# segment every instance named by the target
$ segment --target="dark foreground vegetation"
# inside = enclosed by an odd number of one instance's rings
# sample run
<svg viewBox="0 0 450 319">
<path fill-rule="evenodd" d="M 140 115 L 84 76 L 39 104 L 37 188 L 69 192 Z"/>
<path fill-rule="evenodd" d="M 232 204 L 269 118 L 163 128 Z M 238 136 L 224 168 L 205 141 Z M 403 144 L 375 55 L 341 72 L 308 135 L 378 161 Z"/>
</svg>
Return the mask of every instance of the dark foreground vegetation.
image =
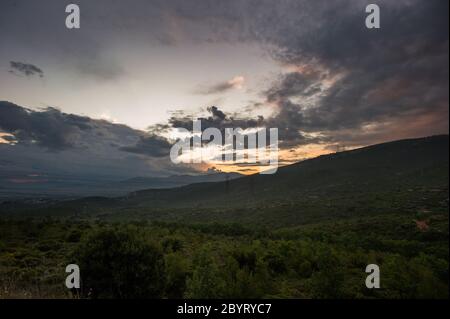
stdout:
<svg viewBox="0 0 450 319">
<path fill-rule="evenodd" d="M 341 222 L 316 224 L 274 230 L 252 229 L 237 225 L 223 224 L 183 225 L 167 223 L 126 222 L 106 223 L 101 221 L 67 220 L 1 220 L 0 225 L 0 297 L 7 298 L 256 298 L 448 298 L 448 215 L 415 216 L 387 215 L 366 219 L 352 219 Z M 70 292 L 64 285 L 65 265 L 76 262 L 81 268 L 82 290 Z M 379 264 L 381 271 L 381 289 L 366 289 L 364 268 L 371 263 Z M 418 217 L 425 218 L 429 227 L 425 230 L 413 220 Z"/>
</svg>

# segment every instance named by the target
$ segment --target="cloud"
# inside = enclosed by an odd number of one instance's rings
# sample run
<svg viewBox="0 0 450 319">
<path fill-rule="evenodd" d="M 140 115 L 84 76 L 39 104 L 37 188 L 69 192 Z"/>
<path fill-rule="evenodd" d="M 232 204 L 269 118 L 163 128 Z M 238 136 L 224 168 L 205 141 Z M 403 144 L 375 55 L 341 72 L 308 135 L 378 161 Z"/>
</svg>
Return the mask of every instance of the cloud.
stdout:
<svg viewBox="0 0 450 319">
<path fill-rule="evenodd" d="M 75 146 L 77 140 L 82 130 L 90 130 L 89 119 L 84 117 L 63 113 L 54 108 L 48 107 L 39 112 L 24 108 L 9 102 L 0 101 L 0 129 L 4 132 L 12 134 L 18 143 L 29 143 L 36 144 L 51 150 L 61 150 Z"/>
<path fill-rule="evenodd" d="M 207 3 L 171 2 L 164 7 L 177 22 L 178 28 L 186 30 L 185 35 L 195 34 L 196 41 L 257 43 L 267 50 L 271 57 L 287 69 L 261 91 L 263 102 L 271 105 L 274 111 L 271 115 L 254 119 L 225 113 L 215 114 L 218 108 L 209 110 L 209 116 L 198 116 L 204 127 L 236 127 L 247 128 L 260 126 L 277 127 L 279 131 L 280 145 L 285 148 L 312 143 L 323 143 L 368 144 L 410 136 L 420 136 L 448 132 L 448 115 L 448 48 L 448 2 L 408 0 L 402 1 L 379 1 L 382 18 L 381 30 L 370 30 L 365 27 L 365 7 L 370 1 L 349 0 L 323 1 L 291 0 L 281 1 L 230 1 L 213 6 Z M 242 85 L 243 80 L 226 81 L 199 89 L 197 93 L 206 94 L 222 93 Z M 170 126 L 192 129 L 192 117 L 174 116 L 169 119 Z"/>
<path fill-rule="evenodd" d="M 205 95 L 223 93 L 233 89 L 242 89 L 245 82 L 245 78 L 242 76 L 236 76 L 231 79 L 227 81 L 220 82 L 210 86 L 202 87 L 196 90 L 196 93 Z"/>
<path fill-rule="evenodd" d="M 223 132 L 225 128 L 237 128 L 246 129 L 264 126 L 264 118 L 260 116 L 256 118 L 250 118 L 243 115 L 235 114 L 228 114 L 219 109 L 217 106 L 212 106 L 207 108 L 208 116 L 199 116 L 195 119 L 201 121 L 202 130 L 209 128 L 217 128 Z M 171 117 L 168 122 L 174 128 L 183 128 L 192 131 L 193 129 L 193 118 L 180 113 Z"/>
<path fill-rule="evenodd" d="M 283 75 L 277 82 L 264 93 L 266 95 L 268 102 L 273 102 L 296 96 L 301 96 L 305 97 L 313 95 L 321 92 L 320 74 L 308 75 L 303 74 L 298 72 L 292 72 Z"/>
<path fill-rule="evenodd" d="M 38 76 L 42 79 L 44 77 L 44 73 L 41 69 L 36 66 L 32 64 L 25 63 L 14 61 L 10 61 L 10 70 L 9 72 L 14 74 L 28 76 L 26 77 L 33 76 Z"/>
<path fill-rule="evenodd" d="M 255 118 L 249 117 L 243 114 L 227 114 L 215 106 L 206 108 L 210 116 L 200 116 L 196 118 L 201 124 L 202 131 L 208 128 L 216 128 L 220 130 L 223 138 L 222 143 L 225 143 L 225 128 L 239 128 L 243 130 L 252 129 L 259 129 L 264 127 L 269 128 L 278 128 L 279 147 L 284 148 L 288 148 L 297 145 L 319 142 L 319 139 L 310 137 L 302 134 L 298 128 L 299 123 L 303 122 L 302 114 L 298 111 L 297 106 L 287 101 L 285 107 L 280 109 L 280 112 L 273 116 L 266 118 L 260 115 Z M 177 116 L 173 116 L 168 120 L 172 128 L 182 128 L 193 131 L 193 118 L 184 116 L 180 114 Z M 266 143 L 269 143 L 269 136 L 267 133 L 267 139 Z"/>
<path fill-rule="evenodd" d="M 448 3 L 437 1 L 401 1 L 395 2 L 381 1 L 382 27 L 376 31 L 366 29 L 364 25 L 364 1 L 335 1 L 331 2 L 287 1 L 272 8 L 266 3 L 259 6 L 254 17 L 245 15 L 247 19 L 245 30 L 249 30 L 246 41 L 255 40 L 269 44 L 272 57 L 294 72 L 283 73 L 268 89 L 262 92 L 266 100 L 274 106 L 274 113 L 265 119 L 266 125 L 279 128 L 281 141 L 287 147 L 313 142 L 333 143 L 371 143 L 408 136 L 417 136 L 448 132 L 448 116 Z M 426 118 L 428 126 L 412 124 L 422 118 Z M 401 135 L 396 126 L 405 128 Z"/>
<path fill-rule="evenodd" d="M 141 154 L 150 156 L 155 157 L 161 157 L 168 156 L 170 152 L 170 149 L 172 145 L 168 140 L 163 137 L 152 134 L 146 136 L 142 136 L 136 144 L 132 146 L 121 147 L 120 150 L 132 153 Z"/>
<path fill-rule="evenodd" d="M 24 108 L 9 102 L 0 101 L 0 132 L 11 134 L 7 139 L 20 144 L 36 145 L 51 151 L 60 151 L 75 148 L 95 147 L 101 144 L 108 144 L 121 151 L 155 157 L 168 156 L 171 145 L 168 140 L 161 136 L 133 129 L 125 125 L 112 123 L 105 120 L 97 120 L 82 116 L 64 113 L 54 108 L 48 107 L 39 111 Z"/>
<path fill-rule="evenodd" d="M 3 140 L 0 144 L 0 177 L 4 174 L 12 174 L 16 172 L 30 172 L 65 177 L 69 176 L 90 179 L 118 180 L 138 176 L 166 176 L 176 174 L 194 173 L 201 169 L 191 165 L 176 165 L 171 162 L 168 154 L 170 147 L 169 142 L 162 137 L 131 128 L 125 125 L 62 112 L 54 108 L 47 108 L 37 111 L 8 102 L 0 101 L 0 136 Z"/>
<path fill-rule="evenodd" d="M 287 147 L 309 143 L 374 143 L 403 136 L 417 136 L 448 132 L 448 48 L 448 1 L 399 0 L 395 1 L 380 0 L 376 3 L 381 7 L 381 30 L 370 30 L 365 27 L 365 7 L 371 0 L 337 0 L 333 1 L 287 0 L 283 1 L 263 0 L 195 1 L 175 0 L 136 1 L 132 8 L 123 2 L 104 3 L 81 0 L 81 7 L 86 7 L 83 27 L 68 38 L 66 31 L 55 27 L 63 8 L 35 4 L 33 10 L 23 10 L 31 4 L 27 2 L 5 2 L 0 13 L 0 21 L 8 28 L 0 28 L 0 37 L 20 47 L 28 45 L 27 49 L 38 47 L 47 50 L 61 51 L 83 70 L 91 70 L 92 64 L 100 66 L 96 76 L 107 79 L 120 75 L 120 67 L 114 67 L 114 59 L 108 60 L 108 45 L 131 33 L 138 42 L 173 40 L 174 45 L 185 43 L 210 43 L 221 42 L 255 44 L 267 51 L 270 57 L 287 69 L 262 90 L 262 103 L 269 103 L 274 113 L 262 119 L 253 119 L 224 113 L 226 117 L 211 113 L 201 119 L 208 125 L 222 128 L 233 124 L 242 128 L 260 125 L 279 128 L 281 142 Z M 197 93 L 212 94 L 227 92 L 244 84 L 244 79 L 235 78 L 199 88 Z M 191 128 L 193 122 L 189 117 L 177 116 L 169 119 L 170 126 Z M 42 16 L 42 27 L 33 30 L 34 19 L 30 16 L 20 20 L 14 18 L 18 12 Z M 103 39 L 102 45 L 96 45 L 96 39 Z M 50 30 L 54 36 L 48 37 Z"/>
<path fill-rule="evenodd" d="M 365 7 L 370 1 L 339 0 L 335 1 L 264 1 L 230 1 L 212 9 L 205 5 L 192 8 L 187 4 L 177 11 L 180 15 L 207 25 L 212 34 L 207 35 L 215 41 L 256 42 L 265 46 L 273 59 L 292 71 L 283 74 L 262 92 L 265 99 L 274 106 L 274 113 L 263 121 L 266 125 L 279 128 L 281 139 L 286 147 L 314 142 L 334 142 L 363 143 L 374 143 L 387 139 L 395 139 L 405 135 L 417 136 L 448 132 L 448 115 L 448 66 L 448 1 L 378 1 L 382 16 L 381 30 L 370 30 L 365 27 Z M 413 125 L 411 121 L 427 118 L 428 125 Z M 409 130 L 399 135 L 396 125 Z"/>
<path fill-rule="evenodd" d="M 390 139 L 395 139 L 396 130 L 389 123 L 410 127 L 409 136 L 427 134 L 424 130 L 409 124 L 411 120 L 429 114 L 430 118 L 428 134 L 433 133 L 436 129 L 432 122 L 439 126 L 438 132 L 448 131 L 448 123 L 442 123 L 440 117 L 448 117 L 448 11 L 448 3 L 436 1 L 422 2 L 380 3 L 383 23 L 380 31 L 372 32 L 363 26 L 360 13 L 365 4 L 361 2 L 346 7 L 339 4 L 339 9 L 334 12 L 328 8 L 311 12 L 315 22 L 306 28 L 314 37 L 302 33 L 286 32 L 277 36 L 274 41 L 279 45 L 279 50 L 274 54 L 275 58 L 288 65 L 300 66 L 308 64 L 310 69 L 327 70 L 328 77 L 339 76 L 329 87 L 319 91 L 310 91 L 315 82 L 308 82 L 301 73 L 286 74 L 281 84 L 278 83 L 267 92 L 267 99 L 273 101 L 276 97 L 279 111 L 271 120 L 272 125 L 288 125 L 291 129 L 311 133 L 323 132 L 325 141 L 337 141 L 339 136 L 354 139 L 361 137 L 361 142 L 370 143 L 377 142 L 382 134 L 386 137 L 390 134 L 382 131 L 389 129 L 391 134 Z M 311 92 L 318 95 L 312 107 L 305 106 L 305 97 Z M 321 78 L 318 83 L 326 84 L 326 78 Z M 286 121 L 288 117 L 296 120 Z M 352 131 L 352 137 L 347 135 Z"/>
</svg>

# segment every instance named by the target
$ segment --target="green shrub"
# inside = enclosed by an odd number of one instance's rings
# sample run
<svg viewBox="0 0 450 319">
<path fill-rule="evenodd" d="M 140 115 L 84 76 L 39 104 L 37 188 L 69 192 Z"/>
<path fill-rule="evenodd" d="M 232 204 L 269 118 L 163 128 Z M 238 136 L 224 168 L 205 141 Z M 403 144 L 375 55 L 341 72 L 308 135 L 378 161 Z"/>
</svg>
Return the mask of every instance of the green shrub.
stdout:
<svg viewBox="0 0 450 319">
<path fill-rule="evenodd" d="M 194 268 L 192 277 L 188 279 L 186 295 L 187 298 L 220 298 L 224 296 L 225 283 L 222 276 L 221 271 L 215 260 L 212 257 L 211 249 L 202 248 L 194 260 Z"/>
<path fill-rule="evenodd" d="M 75 253 L 73 259 L 75 264 L 79 265 L 80 269 L 82 285 L 82 296 L 93 298 L 160 298 L 163 294 L 165 283 L 165 268 L 163 256 L 160 248 L 144 239 L 134 227 L 120 230 L 108 229 L 96 232 L 81 243 Z"/>
<path fill-rule="evenodd" d="M 189 272 L 186 257 L 176 253 L 172 253 L 165 256 L 166 263 L 167 281 L 166 286 L 166 296 L 169 298 L 178 299 L 183 298 L 186 288 L 186 280 Z"/>
<path fill-rule="evenodd" d="M 182 249 L 183 249 L 183 243 L 181 239 L 173 237 L 168 237 L 162 241 L 162 245 L 165 252 L 176 252 Z"/>
<path fill-rule="evenodd" d="M 71 243 L 75 243 L 79 242 L 82 236 L 82 232 L 79 230 L 72 230 L 66 237 L 66 241 Z"/>
</svg>

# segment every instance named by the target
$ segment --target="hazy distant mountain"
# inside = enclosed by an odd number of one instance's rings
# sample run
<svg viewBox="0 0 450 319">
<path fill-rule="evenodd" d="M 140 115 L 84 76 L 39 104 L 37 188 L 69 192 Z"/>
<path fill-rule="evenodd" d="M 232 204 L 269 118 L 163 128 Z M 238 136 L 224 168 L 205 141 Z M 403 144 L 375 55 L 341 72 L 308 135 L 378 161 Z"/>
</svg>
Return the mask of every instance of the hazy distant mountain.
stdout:
<svg viewBox="0 0 450 319">
<path fill-rule="evenodd" d="M 448 135 L 424 138 L 396 141 L 318 157 L 281 168 L 273 175 L 253 175 L 221 182 L 203 182 L 170 189 L 155 189 L 158 181 L 153 179 L 134 179 L 122 182 L 129 185 L 135 183 L 140 186 L 154 183 L 152 189 L 133 192 L 124 197 L 110 198 L 85 198 L 48 205 L 12 206 L 4 205 L 0 206 L 0 212 L 17 211 L 37 213 L 78 214 L 96 215 L 105 218 L 141 218 L 157 220 L 173 220 L 187 222 L 233 222 L 270 225 L 293 225 L 305 222 L 339 218 L 347 216 L 366 216 L 395 213 L 413 215 L 430 209 L 443 213 L 448 212 L 448 197 L 449 139 Z M 187 181 L 192 182 L 192 177 L 178 177 Z M 202 178 L 221 179 L 223 175 Z"/>
<path fill-rule="evenodd" d="M 139 177 L 128 179 L 121 181 L 116 181 L 96 176 L 48 175 L 27 174 L 11 172 L 0 174 L 0 199 L 47 197 L 57 198 L 72 197 L 101 196 L 123 196 L 131 192 L 143 189 L 151 189 L 171 188 L 188 185 L 189 184 L 205 182 L 219 182 L 233 179 L 244 176 L 237 173 L 225 173 L 219 172 L 200 175 L 175 175 L 167 177 Z"/>
<path fill-rule="evenodd" d="M 244 176 L 244 175 L 237 173 L 227 173 L 220 172 L 216 173 L 213 173 L 201 175 L 175 175 L 167 177 L 138 177 L 125 180 L 116 184 L 122 189 L 129 189 L 133 191 L 152 188 L 153 189 L 168 188 L 172 188 L 186 185 L 190 184 L 208 182 L 222 182 Z"/>
</svg>

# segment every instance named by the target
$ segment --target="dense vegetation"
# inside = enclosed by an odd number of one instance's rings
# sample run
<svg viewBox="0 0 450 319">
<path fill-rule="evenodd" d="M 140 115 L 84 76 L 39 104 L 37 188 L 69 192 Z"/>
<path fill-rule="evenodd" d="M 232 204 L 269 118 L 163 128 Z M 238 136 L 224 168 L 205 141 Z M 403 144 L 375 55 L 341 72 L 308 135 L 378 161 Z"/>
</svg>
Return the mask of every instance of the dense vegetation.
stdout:
<svg viewBox="0 0 450 319">
<path fill-rule="evenodd" d="M 140 221 L 107 223 L 99 221 L 45 219 L 41 220 L 1 220 L 0 225 L 0 297 L 18 297 L 161 298 L 259 298 L 264 297 L 287 298 L 448 298 L 448 217 L 444 215 L 420 216 L 428 219 L 429 227 L 426 231 L 419 229 L 412 216 L 388 215 L 365 219 L 353 219 L 335 223 L 324 223 L 272 230 L 224 224 L 198 224 L 186 225 L 156 222 L 148 223 Z M 83 286 L 81 291 L 71 292 L 64 286 L 65 266 L 74 262 L 80 265 Z M 372 290 L 365 288 L 365 266 L 371 263 L 379 264 L 381 271 L 381 290 Z"/>
</svg>

